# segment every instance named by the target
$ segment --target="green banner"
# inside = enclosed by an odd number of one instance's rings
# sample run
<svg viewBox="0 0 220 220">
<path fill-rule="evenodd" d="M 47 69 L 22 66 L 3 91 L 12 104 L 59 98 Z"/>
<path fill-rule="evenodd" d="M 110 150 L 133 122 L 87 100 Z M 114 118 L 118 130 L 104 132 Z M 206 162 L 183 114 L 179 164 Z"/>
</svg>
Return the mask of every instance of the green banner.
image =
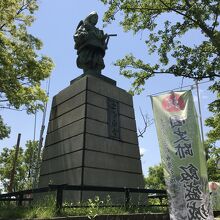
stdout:
<svg viewBox="0 0 220 220">
<path fill-rule="evenodd" d="M 179 92 L 170 92 L 170 93 L 152 97 L 152 103 L 156 127 L 160 148 L 161 158 L 164 169 L 164 174 L 167 188 L 170 210 L 170 219 L 173 220 L 201 220 L 213 220 L 213 214 L 210 206 L 209 195 L 207 172 L 205 153 L 203 146 L 201 142 L 197 116 L 195 109 L 191 91 L 183 91 Z"/>
</svg>

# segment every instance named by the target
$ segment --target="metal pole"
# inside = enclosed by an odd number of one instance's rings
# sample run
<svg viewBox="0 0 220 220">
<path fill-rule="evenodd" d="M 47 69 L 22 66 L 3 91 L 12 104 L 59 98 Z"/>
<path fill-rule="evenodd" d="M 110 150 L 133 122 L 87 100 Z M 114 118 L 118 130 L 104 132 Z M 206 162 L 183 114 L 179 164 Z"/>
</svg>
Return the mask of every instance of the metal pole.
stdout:
<svg viewBox="0 0 220 220">
<path fill-rule="evenodd" d="M 60 213 L 62 207 L 63 199 L 63 192 L 62 185 L 57 188 L 56 201 L 56 208 L 57 214 L 61 214 Z"/>
<path fill-rule="evenodd" d="M 47 102 L 45 102 L 44 105 L 43 117 L 42 122 L 40 133 L 38 149 L 37 156 L 37 158 L 35 172 L 34 179 L 33 188 L 37 188 L 38 186 L 38 178 L 40 170 L 41 150 L 42 150 L 43 142 L 43 135 L 45 128 L 45 123 L 47 107 Z M 49 80 L 47 90 L 47 96 L 49 97 L 50 82 L 50 78 Z"/>
<path fill-rule="evenodd" d="M 34 136 L 33 140 L 35 141 L 36 137 L 36 126 L 37 120 L 36 122 L 37 118 L 37 110 L 35 110 L 34 121 Z"/>
<path fill-rule="evenodd" d="M 127 212 L 129 210 L 130 202 L 130 194 L 129 189 L 125 188 L 125 208 Z"/>
<path fill-rule="evenodd" d="M 201 107 L 200 98 L 199 91 L 198 82 L 199 81 L 195 80 L 197 93 L 198 103 L 199 114 L 200 124 L 201 135 L 202 141 L 203 147 L 204 145 L 204 141 L 203 126 L 202 120 Z"/>
<path fill-rule="evenodd" d="M 16 166 L 19 150 L 19 148 L 21 135 L 20 132 L 18 135 L 17 142 L 16 146 L 14 159 L 11 173 L 10 182 L 8 189 L 9 192 L 13 192 L 12 191 L 14 184 L 14 179 Z"/>
</svg>

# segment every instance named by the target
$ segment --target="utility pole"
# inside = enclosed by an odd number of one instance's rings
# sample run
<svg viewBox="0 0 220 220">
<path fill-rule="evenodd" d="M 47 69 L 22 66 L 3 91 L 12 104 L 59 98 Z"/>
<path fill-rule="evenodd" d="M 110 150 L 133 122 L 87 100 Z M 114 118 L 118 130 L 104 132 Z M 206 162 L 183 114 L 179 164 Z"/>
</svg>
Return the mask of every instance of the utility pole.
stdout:
<svg viewBox="0 0 220 220">
<path fill-rule="evenodd" d="M 15 172 L 17 161 L 19 150 L 19 148 L 21 135 L 20 132 L 18 135 L 17 142 L 16 146 L 14 159 L 12 169 L 11 171 L 10 182 L 8 189 L 9 193 L 13 191 L 12 190 L 14 185 L 14 180 Z"/>
<path fill-rule="evenodd" d="M 45 123 L 47 108 L 47 102 L 44 103 L 44 107 L 42 123 L 40 131 L 39 143 L 38 147 L 37 158 L 36 164 L 34 177 L 33 188 L 37 188 L 38 186 L 38 179 L 40 171 L 40 167 L 41 153 L 43 145 L 43 135 L 45 128 Z M 50 79 L 48 80 L 47 91 L 47 95 L 49 98 L 50 83 Z"/>
</svg>

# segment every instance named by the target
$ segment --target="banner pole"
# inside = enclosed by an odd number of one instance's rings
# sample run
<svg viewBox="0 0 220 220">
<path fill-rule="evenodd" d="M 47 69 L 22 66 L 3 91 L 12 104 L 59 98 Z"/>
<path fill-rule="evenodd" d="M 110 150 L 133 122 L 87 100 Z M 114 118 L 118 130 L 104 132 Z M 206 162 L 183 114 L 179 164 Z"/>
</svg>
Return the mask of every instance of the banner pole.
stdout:
<svg viewBox="0 0 220 220">
<path fill-rule="evenodd" d="M 9 185 L 8 190 L 9 193 L 13 192 L 14 182 L 16 170 L 18 156 L 19 152 L 19 148 L 20 144 L 21 134 L 19 133 L 17 138 L 17 142 L 15 150 L 14 161 L 13 159 L 13 164 L 11 172 L 10 181 Z"/>
<path fill-rule="evenodd" d="M 198 80 L 195 80 L 197 94 L 198 104 L 199 113 L 200 125 L 201 134 L 202 142 L 203 148 L 204 146 L 204 137 L 203 128 L 202 117 L 201 108 L 200 97 L 199 93 Z"/>
</svg>

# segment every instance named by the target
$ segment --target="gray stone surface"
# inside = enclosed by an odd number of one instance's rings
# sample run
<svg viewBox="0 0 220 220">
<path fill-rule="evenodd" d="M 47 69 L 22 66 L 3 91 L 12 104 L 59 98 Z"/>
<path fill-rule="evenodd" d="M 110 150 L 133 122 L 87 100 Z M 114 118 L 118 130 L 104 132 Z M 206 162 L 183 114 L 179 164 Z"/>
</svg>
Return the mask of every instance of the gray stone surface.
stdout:
<svg viewBox="0 0 220 220">
<path fill-rule="evenodd" d="M 45 145 L 48 146 L 55 143 L 60 142 L 64 140 L 80 134 L 84 132 L 84 119 L 81 119 L 81 120 L 71 123 L 71 124 L 54 131 L 48 134 L 47 133 L 46 141 Z"/>
<path fill-rule="evenodd" d="M 88 118 L 86 121 L 86 132 L 88 133 L 97 135 L 102 136 L 107 138 L 108 136 L 108 130 L 107 123 L 104 123 L 99 121 L 93 120 Z"/>
<path fill-rule="evenodd" d="M 137 133 L 134 131 L 129 130 L 122 128 L 120 129 L 121 139 L 121 140 L 128 143 L 137 144 L 138 146 L 138 142 Z"/>
<path fill-rule="evenodd" d="M 104 96 L 109 97 L 123 103 L 128 105 L 133 106 L 133 103 L 132 96 L 124 90 L 119 88 L 116 89 L 116 87 L 100 80 L 97 80 L 97 78 L 90 76 L 88 76 L 88 90 L 92 91 Z"/>
<path fill-rule="evenodd" d="M 81 149 L 80 151 L 75 151 L 55 158 L 47 159 L 49 160 L 44 160 L 41 167 L 41 175 L 48 174 L 55 172 L 59 172 L 72 169 L 75 168 L 81 167 L 82 165 L 82 157 L 83 153 Z"/>
<path fill-rule="evenodd" d="M 141 169 L 141 165 L 139 160 L 138 159 L 130 158 L 120 155 L 111 154 L 107 153 L 92 151 L 85 150 L 85 159 L 84 157 L 85 162 L 85 167 L 96 168 L 102 169 L 105 170 L 112 170 L 119 171 L 130 172 L 140 174 Z"/>
<path fill-rule="evenodd" d="M 107 123 L 107 110 L 93 105 L 87 104 L 87 117 L 91 119 L 92 119 L 106 123 Z"/>
<path fill-rule="evenodd" d="M 94 92 L 88 90 L 87 95 L 87 102 L 90 104 L 92 104 L 102 108 L 107 109 L 107 98 L 104 96 L 100 94 L 98 94 Z"/>
<path fill-rule="evenodd" d="M 131 130 L 136 132 L 137 128 L 136 130 L 136 124 L 134 119 L 132 118 L 131 118 L 121 115 L 120 118 L 120 127 Z"/>
<path fill-rule="evenodd" d="M 104 186 L 127 187 L 142 187 L 143 185 L 143 177 L 141 174 L 137 175 L 137 174 L 120 171 L 105 170 L 101 169 L 89 168 L 85 167 L 84 172 L 84 184 L 87 185 L 97 186 L 99 185 Z M 101 181 L 101 185 L 100 183 Z"/>
<path fill-rule="evenodd" d="M 122 103 L 119 103 L 119 113 L 122 115 L 129 117 L 133 119 L 135 119 L 134 111 L 133 107 L 127 105 Z"/>
<path fill-rule="evenodd" d="M 88 134 L 93 134 L 104 137 L 108 138 L 108 128 L 107 124 L 99 121 L 93 120 L 88 118 L 86 121 L 86 132 L 90 133 Z M 133 144 L 138 144 L 137 134 L 136 131 L 128 130 L 129 129 L 120 128 L 121 141 L 122 141 Z M 97 129 L 94 129 L 95 128 Z"/>
<path fill-rule="evenodd" d="M 134 144 L 131 144 L 127 143 L 112 139 L 106 139 L 105 137 L 101 137 L 90 134 L 86 134 L 85 143 L 85 148 L 88 149 L 96 151 L 119 155 L 135 158 L 140 159 L 140 155 L 138 146 Z"/>
<path fill-rule="evenodd" d="M 43 155 L 43 161 L 41 166 L 41 170 L 39 187 L 47 186 L 49 183 L 56 184 L 83 185 L 126 187 L 143 187 L 143 180 L 136 128 L 133 105 L 132 96 L 125 91 L 107 82 L 93 76 L 87 75 L 72 82 L 70 86 L 63 90 L 54 97 L 50 117 Z M 107 102 L 108 98 L 114 99 L 118 104 L 119 132 L 121 136 L 117 139 L 111 138 L 109 131 L 109 114 Z M 94 195 L 94 193 L 82 192 L 65 192 L 64 199 L 70 200 L 72 197 L 74 201 L 82 195 L 81 199 Z M 111 194 L 116 195 L 115 198 L 120 194 Z M 99 193 L 103 196 L 107 195 Z"/>
<path fill-rule="evenodd" d="M 107 109 L 107 97 L 92 91 L 88 91 L 87 94 L 87 102 L 94 105 L 102 108 Z M 134 110 L 132 106 L 125 104 L 121 102 L 119 102 L 119 112 L 120 114 L 128 117 L 133 119 L 135 118 L 134 114 Z"/>
<path fill-rule="evenodd" d="M 85 105 L 82 105 L 78 107 L 50 121 L 48 127 L 48 133 L 52 132 L 58 129 L 70 124 L 79 120 L 85 117 Z"/>
<path fill-rule="evenodd" d="M 43 154 L 43 160 L 45 160 L 65 154 L 76 151 L 83 148 L 83 139 L 84 135 L 82 134 L 75 136 L 57 143 L 49 146 L 45 146 Z"/>
<path fill-rule="evenodd" d="M 74 96 L 66 101 L 62 102 L 60 105 L 56 105 L 51 109 L 50 120 L 54 120 L 53 119 L 62 115 L 80 106 L 86 102 L 86 92 L 84 91 Z"/>
<path fill-rule="evenodd" d="M 40 178 L 39 187 L 44 187 L 49 185 L 47 184 L 58 184 L 56 185 L 63 184 L 76 185 L 80 185 L 81 183 L 81 179 L 82 169 L 80 168 L 75 168 L 75 169 L 64 171 L 66 172 L 61 172 L 55 173 L 48 175 L 41 175 Z"/>
<path fill-rule="evenodd" d="M 60 92 L 53 98 L 52 107 L 53 107 L 62 103 L 66 101 L 71 98 L 72 98 L 83 91 L 86 90 L 87 78 L 85 77 L 80 79 L 73 84 L 69 86 Z"/>
</svg>

